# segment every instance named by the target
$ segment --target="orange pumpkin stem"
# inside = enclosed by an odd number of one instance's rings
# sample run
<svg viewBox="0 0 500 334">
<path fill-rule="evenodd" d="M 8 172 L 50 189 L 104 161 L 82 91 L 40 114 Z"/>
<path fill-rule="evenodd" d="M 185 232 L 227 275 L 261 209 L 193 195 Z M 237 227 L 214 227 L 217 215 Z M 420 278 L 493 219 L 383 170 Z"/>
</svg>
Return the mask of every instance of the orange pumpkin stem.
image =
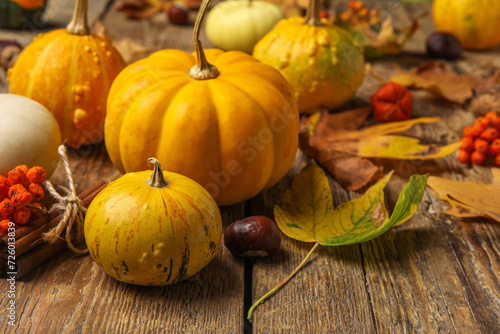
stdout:
<svg viewBox="0 0 500 334">
<path fill-rule="evenodd" d="M 160 162 L 155 158 L 152 157 L 148 159 L 148 165 L 152 164 L 154 165 L 153 172 L 150 179 L 147 182 L 148 185 L 155 188 L 162 188 L 168 186 L 168 182 L 165 180 L 161 166 Z"/>
<path fill-rule="evenodd" d="M 304 21 L 305 24 L 316 26 L 323 26 L 323 23 L 321 22 L 320 13 L 320 0 L 310 0 L 306 15 Z"/>
<path fill-rule="evenodd" d="M 197 57 L 197 65 L 193 66 L 190 70 L 189 74 L 193 79 L 200 80 L 204 80 L 216 78 L 220 74 L 217 68 L 209 63 L 208 62 L 204 53 L 201 42 L 199 39 L 200 29 L 208 7 L 210 0 L 204 0 L 199 11 L 195 24 L 193 34 L 193 38 L 195 46 Z"/>
<path fill-rule="evenodd" d="M 87 0 L 77 0 L 71 22 L 68 25 L 66 29 L 68 34 L 79 35 L 90 35 L 90 30 L 87 21 Z"/>
</svg>

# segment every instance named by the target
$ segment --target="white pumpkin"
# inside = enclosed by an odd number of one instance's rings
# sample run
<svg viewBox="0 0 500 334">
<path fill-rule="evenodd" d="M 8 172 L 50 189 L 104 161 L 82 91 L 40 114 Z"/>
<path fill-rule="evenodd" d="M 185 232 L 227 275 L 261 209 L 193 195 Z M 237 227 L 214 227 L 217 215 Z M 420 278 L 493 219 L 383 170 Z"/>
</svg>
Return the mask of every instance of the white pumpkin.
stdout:
<svg viewBox="0 0 500 334">
<path fill-rule="evenodd" d="M 210 42 L 216 47 L 225 51 L 236 50 L 245 52 L 251 54 L 254 46 L 262 37 L 274 27 L 277 22 L 284 18 L 284 14 L 277 5 L 265 1 L 251 0 L 227 0 L 219 3 L 208 13 L 206 20 L 205 33 Z"/>
<path fill-rule="evenodd" d="M 47 179 L 51 175 L 59 160 L 58 147 L 62 142 L 61 133 L 58 124 L 51 112 L 39 103 L 23 96 L 11 94 L 0 94 L 0 175 L 6 176 L 9 170 L 20 164 L 24 164 L 29 167 L 40 166 L 45 169 Z"/>
</svg>

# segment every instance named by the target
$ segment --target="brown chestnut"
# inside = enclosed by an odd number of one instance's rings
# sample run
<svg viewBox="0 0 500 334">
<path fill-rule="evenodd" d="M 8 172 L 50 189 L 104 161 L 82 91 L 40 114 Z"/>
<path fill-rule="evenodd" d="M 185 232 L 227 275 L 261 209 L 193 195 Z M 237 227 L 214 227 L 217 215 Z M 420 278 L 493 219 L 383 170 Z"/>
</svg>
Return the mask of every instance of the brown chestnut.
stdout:
<svg viewBox="0 0 500 334">
<path fill-rule="evenodd" d="M 18 57 L 22 50 L 21 45 L 17 42 L 13 40 L 0 40 L 0 67 L 6 71 L 13 66 Z"/>
<path fill-rule="evenodd" d="M 281 242 L 280 232 L 275 222 L 264 216 L 251 216 L 246 218 L 236 221 L 227 227 L 224 232 L 224 243 L 226 247 L 234 256 L 243 257 L 264 257 L 274 254 L 279 250 Z"/>
<path fill-rule="evenodd" d="M 462 51 L 461 45 L 458 39 L 454 35 L 447 33 L 434 32 L 427 38 L 426 43 L 427 52 L 429 56 L 437 58 L 441 58 L 451 60 L 459 58 Z"/>
<path fill-rule="evenodd" d="M 186 25 L 188 22 L 189 9 L 185 4 L 181 3 L 175 3 L 165 11 L 169 20 L 172 24 L 179 25 Z"/>
</svg>

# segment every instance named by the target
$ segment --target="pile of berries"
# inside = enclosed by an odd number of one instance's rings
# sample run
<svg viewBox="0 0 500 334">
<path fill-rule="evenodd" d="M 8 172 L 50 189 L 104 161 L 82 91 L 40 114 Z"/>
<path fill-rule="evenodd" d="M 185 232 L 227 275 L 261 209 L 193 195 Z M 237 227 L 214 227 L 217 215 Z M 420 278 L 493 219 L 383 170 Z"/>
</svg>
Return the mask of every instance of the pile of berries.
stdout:
<svg viewBox="0 0 500 334">
<path fill-rule="evenodd" d="M 6 234 L 11 221 L 15 223 L 17 227 L 26 223 L 31 219 L 39 218 L 45 210 L 39 202 L 44 196 L 44 191 L 41 185 L 45 178 L 45 172 L 43 168 L 37 166 L 29 169 L 26 165 L 20 165 L 8 172 L 8 177 L 0 176 L 0 237 Z"/>
<path fill-rule="evenodd" d="M 348 22 L 351 26 L 364 25 L 378 25 L 381 23 L 379 11 L 375 9 L 368 10 L 364 3 L 361 1 L 348 1 L 348 9 L 344 12 L 341 13 L 339 17 L 341 21 Z"/>
<path fill-rule="evenodd" d="M 488 157 L 494 157 L 496 165 L 500 167 L 500 118 L 495 111 L 490 111 L 484 116 L 478 117 L 473 126 L 467 126 L 463 131 L 463 137 L 461 140 L 462 144 L 458 154 L 458 159 L 464 163 L 470 163 L 478 165 L 483 165 Z"/>
</svg>

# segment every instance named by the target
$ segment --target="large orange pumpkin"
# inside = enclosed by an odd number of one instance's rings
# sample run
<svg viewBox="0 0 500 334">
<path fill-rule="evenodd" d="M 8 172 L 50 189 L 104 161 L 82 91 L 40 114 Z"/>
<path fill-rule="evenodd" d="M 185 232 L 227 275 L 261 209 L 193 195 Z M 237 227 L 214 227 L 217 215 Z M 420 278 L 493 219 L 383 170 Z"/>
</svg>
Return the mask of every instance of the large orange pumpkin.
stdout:
<svg viewBox="0 0 500 334">
<path fill-rule="evenodd" d="M 133 64 L 122 71 L 113 84 L 108 99 L 108 111 L 105 124 L 105 143 L 112 162 L 122 173 L 145 170 L 147 157 L 156 156 L 166 170 L 182 174 L 196 181 L 206 188 L 220 205 L 232 204 L 251 198 L 264 189 L 273 185 L 286 174 L 294 160 L 298 144 L 298 110 L 291 88 L 281 74 L 270 66 L 260 63 L 251 56 L 239 51 L 225 52 L 213 49 L 204 52 L 198 39 L 199 29 L 204 12 L 209 1 L 205 1 L 202 7 L 194 30 L 196 54 L 191 55 L 179 50 L 163 50 Z"/>
<path fill-rule="evenodd" d="M 110 86 L 115 77 L 126 64 L 118 52 L 113 46 L 108 38 L 90 34 L 87 22 L 87 0 L 78 0 L 76 5 L 73 19 L 66 29 L 58 29 L 45 34 L 38 35 L 33 41 L 21 54 L 13 67 L 8 73 L 9 89 L 10 93 L 26 96 L 40 103 L 52 112 L 58 122 L 65 144 L 76 148 L 84 144 L 95 143 L 103 140 L 104 121 L 106 110 L 106 101 Z"/>
<path fill-rule="evenodd" d="M 500 43 L 500 1 L 496 0 L 434 0 L 432 12 L 434 21 L 437 31 L 450 33 L 459 39 L 463 47 L 470 49 L 483 49 L 495 46 Z"/>
</svg>

